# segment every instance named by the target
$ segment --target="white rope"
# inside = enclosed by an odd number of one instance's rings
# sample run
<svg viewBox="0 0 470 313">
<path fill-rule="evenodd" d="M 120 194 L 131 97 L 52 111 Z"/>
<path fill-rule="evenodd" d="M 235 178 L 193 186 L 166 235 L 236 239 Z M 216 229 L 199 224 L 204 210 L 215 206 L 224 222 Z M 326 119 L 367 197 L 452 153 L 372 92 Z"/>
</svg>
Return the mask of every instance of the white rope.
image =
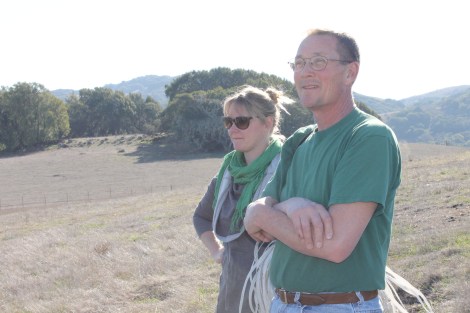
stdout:
<svg viewBox="0 0 470 313">
<path fill-rule="evenodd" d="M 250 285 L 248 294 L 249 298 L 249 304 L 250 308 L 253 313 L 264 313 L 269 312 L 271 302 L 274 296 L 274 289 L 269 278 L 269 268 L 274 247 L 274 241 L 269 243 L 261 256 L 259 254 L 262 244 L 257 243 L 254 250 L 254 261 L 245 281 L 240 302 L 239 313 L 242 313 L 242 307 L 245 291 L 248 284 Z M 384 308 L 384 313 L 408 313 L 395 288 L 399 288 L 418 299 L 421 305 L 427 313 L 434 313 L 431 305 L 422 292 L 409 283 L 408 281 L 393 271 L 387 265 L 386 270 L 386 285 L 385 290 L 379 290 L 379 296 Z"/>
<path fill-rule="evenodd" d="M 272 253 L 274 249 L 274 241 L 271 241 L 266 247 L 263 254 L 259 255 L 260 250 L 264 244 L 257 242 L 254 251 L 254 259 L 253 264 L 246 278 L 241 295 L 239 310 L 239 313 L 242 313 L 242 307 L 247 286 L 249 283 L 249 290 L 248 294 L 249 298 L 249 305 L 252 312 L 257 313 L 264 313 L 269 312 L 271 301 L 274 296 L 274 288 L 271 283 L 269 276 L 269 268 L 271 261 Z"/>
<path fill-rule="evenodd" d="M 431 305 L 427 299 L 421 291 L 415 287 L 405 279 L 396 273 L 387 266 L 386 269 L 386 288 L 380 294 L 383 305 L 389 310 L 384 312 L 398 313 L 408 313 L 401 300 L 396 290 L 397 287 L 401 289 L 409 294 L 413 296 L 418 300 L 425 312 L 430 313 L 434 313 Z"/>
</svg>

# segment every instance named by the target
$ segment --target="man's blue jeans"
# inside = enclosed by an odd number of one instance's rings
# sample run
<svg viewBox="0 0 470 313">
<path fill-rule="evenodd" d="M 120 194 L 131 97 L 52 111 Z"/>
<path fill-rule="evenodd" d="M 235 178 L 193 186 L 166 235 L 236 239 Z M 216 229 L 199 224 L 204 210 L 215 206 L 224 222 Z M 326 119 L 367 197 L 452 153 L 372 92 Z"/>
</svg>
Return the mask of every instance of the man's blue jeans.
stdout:
<svg viewBox="0 0 470 313">
<path fill-rule="evenodd" d="M 308 313 L 383 313 L 383 309 L 378 295 L 376 298 L 364 302 L 362 295 L 358 292 L 357 294 L 360 300 L 360 301 L 356 303 L 336 304 L 326 304 L 314 306 L 304 306 L 300 304 L 286 304 L 281 301 L 277 295 L 276 295 L 271 304 L 270 313 L 301 313 L 299 312 Z"/>
</svg>

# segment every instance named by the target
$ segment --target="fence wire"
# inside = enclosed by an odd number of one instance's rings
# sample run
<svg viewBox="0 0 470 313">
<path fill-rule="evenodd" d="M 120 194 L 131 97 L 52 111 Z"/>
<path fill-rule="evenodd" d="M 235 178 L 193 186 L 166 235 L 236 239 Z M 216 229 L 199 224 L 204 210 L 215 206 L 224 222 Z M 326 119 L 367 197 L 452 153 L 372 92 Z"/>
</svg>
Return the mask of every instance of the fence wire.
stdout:
<svg viewBox="0 0 470 313">
<path fill-rule="evenodd" d="M 99 201 L 122 198 L 133 196 L 144 195 L 155 193 L 166 192 L 186 187 L 192 185 L 183 185 L 179 184 L 178 186 L 171 185 L 149 186 L 146 187 L 128 188 L 111 187 L 103 189 L 83 192 L 51 192 L 40 194 L 26 193 L 20 196 L 16 196 L 0 195 L 0 210 L 5 209 L 12 209 L 38 207 L 58 204 L 62 204 Z"/>
</svg>

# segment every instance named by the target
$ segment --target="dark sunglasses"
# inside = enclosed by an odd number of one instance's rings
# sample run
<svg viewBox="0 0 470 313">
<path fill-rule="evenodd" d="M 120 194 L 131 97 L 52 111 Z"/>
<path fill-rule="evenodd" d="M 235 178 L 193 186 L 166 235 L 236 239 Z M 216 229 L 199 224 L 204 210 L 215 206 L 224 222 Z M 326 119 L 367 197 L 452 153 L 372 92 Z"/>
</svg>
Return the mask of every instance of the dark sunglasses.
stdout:
<svg viewBox="0 0 470 313">
<path fill-rule="evenodd" d="M 228 117 L 223 117 L 223 119 L 224 127 L 229 130 L 234 123 L 236 127 L 241 130 L 244 130 L 248 128 L 250 124 L 250 120 L 254 118 L 252 117 L 243 116 L 239 116 L 234 118 Z"/>
</svg>

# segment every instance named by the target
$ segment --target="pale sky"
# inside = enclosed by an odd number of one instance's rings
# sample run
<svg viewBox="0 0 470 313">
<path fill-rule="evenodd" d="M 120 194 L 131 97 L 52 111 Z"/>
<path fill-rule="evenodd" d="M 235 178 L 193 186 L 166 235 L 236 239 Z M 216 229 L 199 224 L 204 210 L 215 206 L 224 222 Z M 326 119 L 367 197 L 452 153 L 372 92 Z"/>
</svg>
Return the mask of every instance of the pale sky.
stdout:
<svg viewBox="0 0 470 313">
<path fill-rule="evenodd" d="M 91 88 L 118 83 L 145 75 L 176 76 L 194 70 L 208 70 L 218 67 L 240 68 L 273 74 L 292 81 L 293 74 L 287 64 L 295 55 L 299 44 L 308 29 L 318 27 L 347 32 L 356 38 L 361 52 L 361 66 L 359 76 L 352 90 L 364 95 L 397 100 L 452 86 L 470 85 L 470 13 L 464 0 L 397 0 L 391 1 L 369 0 L 309 0 L 305 1 L 247 0 L 51 0 L 5 0 L 0 3 L 0 86 L 12 86 L 18 82 L 40 83 L 50 90 Z"/>
</svg>

